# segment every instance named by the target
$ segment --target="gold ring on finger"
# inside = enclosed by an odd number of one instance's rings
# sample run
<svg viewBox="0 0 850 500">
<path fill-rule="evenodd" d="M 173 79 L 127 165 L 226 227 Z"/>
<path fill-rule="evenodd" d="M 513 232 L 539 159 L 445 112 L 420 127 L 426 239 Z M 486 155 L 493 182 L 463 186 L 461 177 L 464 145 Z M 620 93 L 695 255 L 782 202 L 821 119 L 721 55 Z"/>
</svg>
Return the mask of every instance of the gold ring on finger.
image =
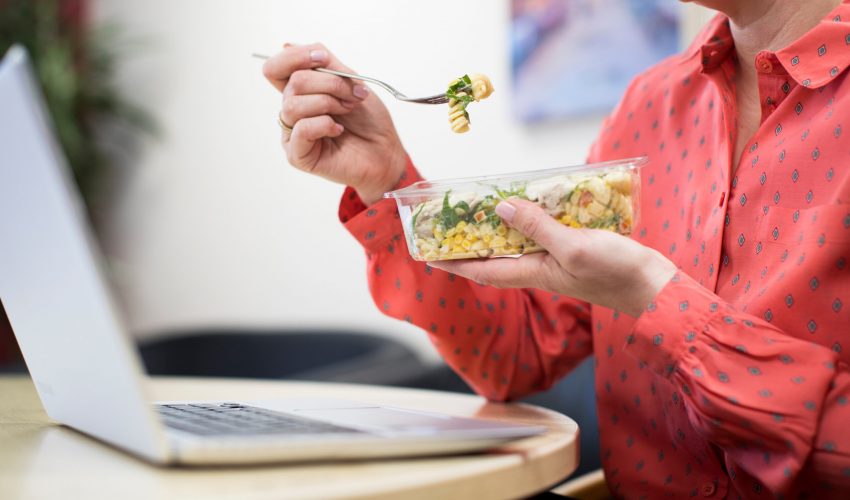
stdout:
<svg viewBox="0 0 850 500">
<path fill-rule="evenodd" d="M 277 120 L 278 124 L 283 131 L 288 134 L 291 134 L 293 130 L 292 127 L 288 126 L 283 120 L 281 112 L 279 112 L 277 116 Z"/>
</svg>

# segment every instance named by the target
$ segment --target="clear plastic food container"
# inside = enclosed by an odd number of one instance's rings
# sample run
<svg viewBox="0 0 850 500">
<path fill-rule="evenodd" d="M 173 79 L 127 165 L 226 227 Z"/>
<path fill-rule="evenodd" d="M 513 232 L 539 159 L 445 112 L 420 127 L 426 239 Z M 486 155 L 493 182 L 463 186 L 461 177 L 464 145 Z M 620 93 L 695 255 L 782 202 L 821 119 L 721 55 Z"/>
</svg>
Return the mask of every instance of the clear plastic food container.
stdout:
<svg viewBox="0 0 850 500">
<path fill-rule="evenodd" d="M 513 174 L 435 181 L 421 181 L 402 189 L 386 193 L 383 197 L 396 199 L 410 254 L 416 260 L 425 261 L 512 256 L 543 251 L 537 244 L 506 224 L 495 212 L 495 207 L 501 200 L 516 197 L 532 201 L 542 207 L 544 211 L 560 222 L 571 227 L 605 229 L 628 236 L 637 221 L 640 185 L 639 170 L 647 161 L 646 156 L 601 163 L 573 166 Z"/>
</svg>

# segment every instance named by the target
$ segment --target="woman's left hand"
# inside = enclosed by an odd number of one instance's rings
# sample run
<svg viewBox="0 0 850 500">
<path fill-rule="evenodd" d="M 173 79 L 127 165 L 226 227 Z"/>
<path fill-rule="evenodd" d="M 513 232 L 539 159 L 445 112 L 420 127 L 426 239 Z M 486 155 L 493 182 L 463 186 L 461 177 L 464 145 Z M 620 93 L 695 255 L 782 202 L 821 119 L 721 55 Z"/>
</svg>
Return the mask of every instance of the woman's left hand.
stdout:
<svg viewBox="0 0 850 500">
<path fill-rule="evenodd" d="M 676 266 L 658 252 L 621 235 L 609 231 L 594 229 L 577 229 L 562 225 L 533 203 L 523 200 L 511 199 L 496 206 L 496 212 L 507 223 L 545 249 L 548 253 L 530 254 L 517 259 L 505 258 L 431 262 L 430 266 L 465 277 L 482 284 L 505 288 L 538 288 L 621 311 L 637 318 L 677 271 Z"/>
</svg>

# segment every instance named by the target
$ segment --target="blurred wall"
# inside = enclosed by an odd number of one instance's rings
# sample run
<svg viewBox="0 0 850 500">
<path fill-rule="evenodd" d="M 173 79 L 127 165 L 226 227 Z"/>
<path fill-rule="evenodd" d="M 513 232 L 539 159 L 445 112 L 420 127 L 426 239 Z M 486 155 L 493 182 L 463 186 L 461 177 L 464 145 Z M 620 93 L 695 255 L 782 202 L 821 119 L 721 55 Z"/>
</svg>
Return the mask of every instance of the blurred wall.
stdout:
<svg viewBox="0 0 850 500">
<path fill-rule="evenodd" d="M 424 333 L 411 326 L 382 317 L 371 302 L 366 285 L 363 252 L 337 221 L 336 210 L 342 188 L 289 167 L 279 145 L 279 131 L 275 118 L 280 105 L 278 94 L 263 80 L 260 61 L 249 57 L 252 52 L 272 53 L 285 41 L 300 43 L 322 41 L 354 70 L 387 80 L 410 95 L 430 95 L 444 89 L 448 78 L 471 71 L 491 75 L 497 91 L 485 104 L 475 106 L 473 131 L 461 136 L 450 133 L 444 107 L 432 108 L 394 102 L 378 90 L 389 106 L 408 151 L 424 175 L 433 178 L 541 168 L 582 162 L 601 122 L 601 117 L 530 127 L 517 124 L 509 113 L 508 2 L 488 0 L 254 1 L 95 0 L 96 17 L 121 24 L 128 37 L 142 41 L 129 51 L 121 82 L 131 96 L 154 114 L 164 131 L 161 139 L 146 142 L 141 159 L 117 197 L 110 238 L 112 265 L 129 310 L 131 327 L 143 339 L 166 330 L 211 325 L 355 327 L 395 336 L 416 347 L 426 359 L 435 357 Z M 690 39 L 708 15 L 701 8 L 687 7 L 684 38 Z"/>
</svg>

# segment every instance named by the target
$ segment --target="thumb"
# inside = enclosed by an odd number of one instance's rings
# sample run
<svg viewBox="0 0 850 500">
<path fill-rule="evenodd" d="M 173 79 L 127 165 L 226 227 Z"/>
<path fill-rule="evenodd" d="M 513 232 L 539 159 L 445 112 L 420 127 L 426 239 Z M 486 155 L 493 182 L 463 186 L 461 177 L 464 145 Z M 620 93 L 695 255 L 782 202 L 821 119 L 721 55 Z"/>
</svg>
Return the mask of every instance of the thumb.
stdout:
<svg viewBox="0 0 850 500">
<path fill-rule="evenodd" d="M 569 238 L 569 234 L 575 230 L 561 224 L 547 214 L 537 205 L 529 201 L 513 198 L 508 201 L 502 201 L 496 206 L 495 211 L 506 223 L 550 252 L 555 249 L 563 246 Z"/>
</svg>

